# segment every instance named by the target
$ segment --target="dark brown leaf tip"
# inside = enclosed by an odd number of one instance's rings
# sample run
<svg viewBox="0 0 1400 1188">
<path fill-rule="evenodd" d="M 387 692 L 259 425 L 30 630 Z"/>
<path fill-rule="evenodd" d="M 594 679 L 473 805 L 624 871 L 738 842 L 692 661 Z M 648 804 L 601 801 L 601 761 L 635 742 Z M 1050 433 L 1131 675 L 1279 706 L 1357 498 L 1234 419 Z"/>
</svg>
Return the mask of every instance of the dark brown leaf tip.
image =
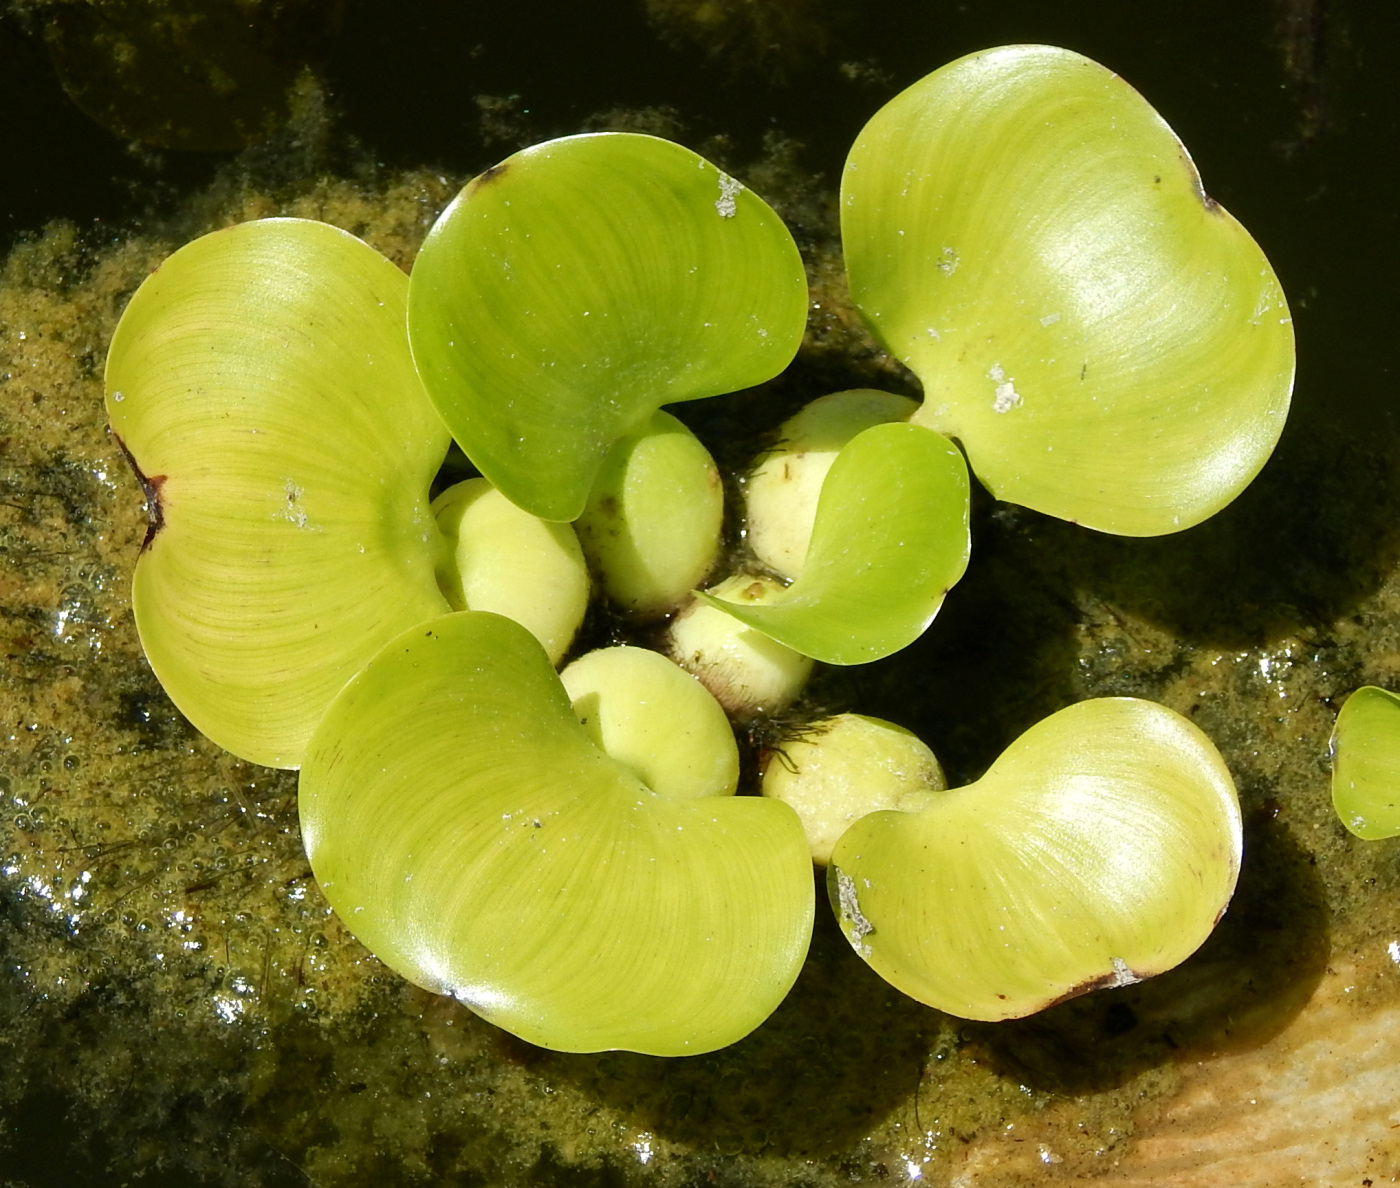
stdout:
<svg viewBox="0 0 1400 1188">
<path fill-rule="evenodd" d="M 1138 984 L 1151 974 L 1143 974 L 1133 970 L 1121 958 L 1113 957 L 1110 971 L 1102 975 L 1086 980 L 1036 1009 L 1045 1009 L 1094 991 L 1104 989 L 1113 989 Z"/>
<path fill-rule="evenodd" d="M 146 533 L 139 552 L 144 553 L 151 545 L 164 523 L 163 508 L 160 496 L 160 491 L 166 479 L 165 475 L 148 477 L 143 473 L 134 456 L 117 433 L 112 430 L 112 435 L 141 487 L 145 501 L 148 524 Z"/>
<path fill-rule="evenodd" d="M 1186 152 L 1182 150 L 1180 155 L 1197 196 L 1206 211 L 1215 215 L 1222 211 L 1220 204 L 1206 192 L 1199 172 L 1194 163 Z"/>
<path fill-rule="evenodd" d="M 509 162 L 500 162 L 490 167 L 474 178 L 468 187 L 474 191 L 479 189 L 489 184 L 506 172 L 509 167 Z"/>
</svg>

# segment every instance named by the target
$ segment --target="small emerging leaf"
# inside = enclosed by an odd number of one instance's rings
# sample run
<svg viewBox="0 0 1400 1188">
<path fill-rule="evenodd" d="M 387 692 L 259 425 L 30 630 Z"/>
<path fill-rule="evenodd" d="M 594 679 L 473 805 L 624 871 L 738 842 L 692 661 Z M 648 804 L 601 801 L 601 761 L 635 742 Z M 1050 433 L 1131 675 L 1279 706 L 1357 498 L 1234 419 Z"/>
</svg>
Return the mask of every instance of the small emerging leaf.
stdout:
<svg viewBox="0 0 1400 1188">
<path fill-rule="evenodd" d="M 907 397 L 870 389 L 857 389 L 828 394 L 809 403 L 780 427 L 778 443 L 758 458 L 744 482 L 746 543 L 760 562 L 789 580 L 799 577 L 810 543 L 818 499 L 826 476 L 839 453 L 858 433 L 877 424 L 908 420 L 919 405 Z"/>
<path fill-rule="evenodd" d="M 1331 743 L 1333 763 L 1332 794 L 1334 808 L 1345 827 L 1356 836 L 1370 841 L 1400 835 L 1400 697 L 1380 688 L 1369 686 L 1357 690 L 1346 700 L 1337 716 Z"/>
<path fill-rule="evenodd" d="M 873 426 L 854 437 L 834 461 L 822 486 L 809 547 L 799 579 L 763 605 L 747 605 L 702 593 L 706 602 L 801 653 L 827 663 L 847 665 L 877 660 L 906 646 L 923 633 L 966 568 L 969 552 L 969 484 L 963 456 L 945 437 L 916 425 L 889 423 Z"/>
</svg>

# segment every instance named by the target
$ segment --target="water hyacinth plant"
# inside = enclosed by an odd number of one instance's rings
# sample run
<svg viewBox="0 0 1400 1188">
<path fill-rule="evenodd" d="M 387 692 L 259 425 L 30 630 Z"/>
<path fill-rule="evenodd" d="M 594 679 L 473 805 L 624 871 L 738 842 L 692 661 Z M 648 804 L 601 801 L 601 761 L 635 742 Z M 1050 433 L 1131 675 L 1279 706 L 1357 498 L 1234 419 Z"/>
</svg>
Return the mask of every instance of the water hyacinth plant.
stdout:
<svg viewBox="0 0 1400 1188">
<path fill-rule="evenodd" d="M 548 241 L 537 220 L 507 270 L 512 280 L 537 272 L 538 296 L 560 298 L 560 276 L 583 278 L 591 312 L 570 359 L 556 335 L 554 403 L 531 410 L 537 387 L 522 376 L 488 377 L 475 397 L 520 432 L 495 478 L 534 492 L 541 519 L 482 477 L 426 498 L 449 441 L 410 346 L 452 368 L 457 340 L 434 341 L 432 329 L 451 322 L 458 259 L 501 233 L 477 218 L 473 195 L 489 208 L 499 193 L 470 186 L 419 260 L 429 279 L 412 281 L 358 240 L 321 223 L 275 219 L 220 231 L 177 252 L 133 297 L 112 346 L 108 370 L 110 419 L 145 483 L 153 524 L 134 579 L 138 626 L 151 664 L 176 703 L 217 742 L 254 761 L 301 768 L 301 813 L 308 856 L 331 905 L 384 962 L 419 985 L 450 994 L 536 1044 L 571 1050 L 623 1047 L 665 1055 L 705 1051 L 737 1040 L 773 1011 L 801 968 L 814 913 L 808 849 L 795 813 L 778 802 L 736 797 L 738 751 L 724 712 L 703 687 L 656 653 L 597 653 L 557 676 L 592 590 L 575 517 L 609 594 L 635 611 L 656 614 L 702 577 L 718 544 L 719 478 L 703 446 L 658 403 L 726 391 L 776 375 L 794 354 L 805 317 L 805 278 L 791 236 L 766 206 L 687 150 L 649 137 L 584 137 L 520 154 L 495 174 L 505 192 L 523 175 L 525 204 L 558 185 L 567 211 L 581 158 L 599 187 L 622 168 L 607 209 L 633 208 L 614 251 L 649 264 L 640 277 L 596 266 L 572 225 Z M 514 328 L 477 320 L 467 359 L 478 361 L 492 332 L 507 371 Z M 628 411 L 602 398 L 624 380 L 636 386 Z M 462 220 L 479 238 L 451 239 Z"/>
<path fill-rule="evenodd" d="M 689 1054 L 731 1043 L 764 1020 L 795 980 L 812 928 L 811 860 L 827 861 L 832 903 L 855 950 L 898 987 L 939 1008 L 983 1019 L 1023 1014 L 1073 993 L 1159 972 L 1195 950 L 1228 902 L 1240 861 L 1238 808 L 1228 774 L 1207 739 L 1161 706 L 1127 700 L 1084 703 L 1033 729 L 976 785 L 948 792 L 929 749 L 900 727 L 848 715 L 768 755 L 762 797 L 734 795 L 742 777 L 732 726 L 791 704 L 814 664 L 875 663 L 924 632 L 970 559 L 968 463 L 995 494 L 1109 531 L 1140 535 L 1189 527 L 1246 485 L 1277 440 L 1292 381 L 1292 332 L 1274 276 L 1246 233 L 1205 197 L 1184 150 L 1143 100 L 1095 63 L 1051 47 L 1007 47 L 954 62 L 894 100 L 856 141 L 842 185 L 842 230 L 854 298 L 878 336 L 923 382 L 924 402 L 866 390 L 824 396 L 790 419 L 743 484 L 752 567 L 720 572 L 723 479 L 701 441 L 661 406 L 745 389 L 775 377 L 797 353 L 807 309 L 803 265 L 790 235 L 760 198 L 685 147 L 630 133 L 569 137 L 521 151 L 471 182 L 440 218 L 406 278 L 366 246 L 325 225 L 281 219 L 226 230 L 181 249 L 133 297 L 108 358 L 108 412 L 146 488 L 153 524 L 134 579 L 138 626 L 152 666 L 178 706 L 213 739 L 251 760 L 301 768 L 301 821 L 313 870 L 331 904 L 368 948 L 402 975 L 547 1048 Z M 641 624 L 668 618 L 665 655 L 627 645 L 573 657 L 573 639 L 592 599 Z M 483 476 L 427 499 L 451 434 Z"/>
</svg>

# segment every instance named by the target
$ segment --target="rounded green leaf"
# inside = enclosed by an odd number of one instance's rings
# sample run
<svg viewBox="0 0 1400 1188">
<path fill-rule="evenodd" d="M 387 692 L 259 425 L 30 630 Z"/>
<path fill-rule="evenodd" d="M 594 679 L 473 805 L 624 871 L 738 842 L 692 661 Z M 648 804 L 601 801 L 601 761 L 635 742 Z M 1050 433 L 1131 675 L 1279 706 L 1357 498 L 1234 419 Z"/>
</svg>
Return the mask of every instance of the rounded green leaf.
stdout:
<svg viewBox="0 0 1400 1188">
<path fill-rule="evenodd" d="M 1340 709 L 1331 739 L 1333 805 L 1340 820 L 1352 834 L 1370 841 L 1400 835 L 1400 697 L 1380 688 L 1368 685 L 1352 693 Z"/>
<path fill-rule="evenodd" d="M 327 224 L 280 218 L 243 224 L 200 238 L 176 252 L 138 288 L 114 334 L 106 370 L 107 413 L 146 487 L 153 523 L 132 580 L 135 619 L 150 664 L 174 703 L 205 735 L 247 760 L 294 768 L 333 694 L 388 640 L 407 627 L 448 609 L 433 574 L 443 545 L 429 508 L 428 487 L 449 442 L 413 371 L 404 325 L 407 278 L 365 243 Z"/>
<path fill-rule="evenodd" d="M 645 786 L 629 767 L 599 750 L 575 717 L 568 695 L 537 641 L 513 621 L 484 612 L 460 612 L 412 629 L 390 643 L 339 695 L 316 733 L 302 771 L 299 798 L 303 834 L 312 867 L 332 906 L 360 940 L 386 964 L 420 986 L 456 997 L 478 1014 L 534 1044 L 573 1052 L 620 1048 L 661 1055 L 703 1052 L 734 1042 L 762 1022 L 789 990 L 808 948 L 813 910 L 809 859 L 798 820 L 786 806 L 754 797 L 665 798 Z"/>
<path fill-rule="evenodd" d="M 1109 532 L 1146 536 L 1185 528 L 1220 510 L 1255 476 L 1278 440 L 1290 400 L 1294 368 L 1293 330 L 1286 301 L 1267 259 L 1245 230 L 1206 194 L 1188 152 L 1161 118 L 1131 87 L 1102 66 L 1064 49 L 1023 44 L 975 53 L 938 70 L 898 96 L 872 119 L 851 149 L 842 184 L 842 235 L 853 297 L 889 350 L 918 374 L 925 400 L 915 419 L 962 441 L 974 471 L 996 496 Z"/>
<path fill-rule="evenodd" d="M 722 796 L 736 793 L 739 775 L 739 755 L 732 728 L 723 708 L 699 681 L 657 652 L 638 647 L 620 646 L 591 651 L 566 667 L 559 675 L 578 719 L 592 741 L 604 752 L 628 766 L 653 792 L 666 797 Z"/>
<path fill-rule="evenodd" d="M 636 432 L 621 437 L 607 453 L 582 516 L 574 526 L 608 596 L 619 606 L 641 617 L 659 616 L 675 608 L 704 578 L 718 554 L 723 516 L 723 485 L 713 458 L 694 434 L 673 415 L 659 410 Z"/>
<path fill-rule="evenodd" d="M 795 354 L 805 326 L 807 291 L 800 255 L 784 225 L 762 200 L 694 153 L 671 142 L 637 134 L 605 133 L 556 139 L 521 151 L 472 181 L 435 224 L 418 255 L 411 278 L 409 329 L 415 359 L 432 398 L 453 434 L 484 475 L 514 502 L 545 519 L 573 521 L 580 515 L 604 456 L 617 438 L 640 428 L 660 405 L 730 392 L 765 381 L 780 372 Z"/>
<path fill-rule="evenodd" d="M 907 420 L 919 405 L 907 397 L 870 389 L 857 389 L 829 394 L 809 403 L 780 427 L 778 443 L 759 457 L 744 482 L 746 544 L 761 563 L 789 580 L 799 576 L 809 546 L 817 503 L 823 482 L 841 449 L 857 434 L 876 424 Z"/>
<path fill-rule="evenodd" d="M 858 820 L 837 842 L 828 871 L 828 889 L 843 930 L 858 953 L 891 984 L 928 1005 L 969 1019 L 1018 1018 L 1088 990 L 1131 983 L 1176 965 L 1202 944 L 1232 896 L 1241 858 L 1241 816 L 1232 779 L 1214 745 L 1185 718 L 1155 703 L 1126 698 L 1085 701 L 1050 716 L 1011 744 L 981 780 L 964 788 L 932 795 L 918 812 L 880 811 Z"/>
<path fill-rule="evenodd" d="M 948 590 L 962 577 L 969 555 L 969 487 L 966 466 L 957 447 L 939 434 L 916 425 L 886 422 L 862 431 L 842 449 L 822 485 L 809 546 L 798 580 L 762 605 L 749 605 L 702 593 L 708 603 L 803 654 L 828 663 L 846 665 L 874 661 L 905 647 L 923 633 L 938 611 Z"/>
</svg>

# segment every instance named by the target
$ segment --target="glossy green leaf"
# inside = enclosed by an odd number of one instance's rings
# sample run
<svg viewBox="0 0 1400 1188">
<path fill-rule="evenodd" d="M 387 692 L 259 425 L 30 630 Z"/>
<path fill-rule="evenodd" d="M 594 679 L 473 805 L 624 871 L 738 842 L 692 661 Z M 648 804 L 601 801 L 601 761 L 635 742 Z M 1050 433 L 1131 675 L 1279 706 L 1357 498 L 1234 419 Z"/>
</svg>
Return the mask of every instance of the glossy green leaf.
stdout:
<svg viewBox="0 0 1400 1188">
<path fill-rule="evenodd" d="M 1157 113 L 1117 75 L 1069 50 L 1023 44 L 975 53 L 938 70 L 896 97 L 870 121 L 851 150 L 842 183 L 842 234 L 853 297 L 889 350 L 918 374 L 925 400 L 915 419 L 962 441 L 975 474 L 999 497 L 1110 532 L 1147 536 L 1186 528 L 1221 509 L 1255 476 L 1278 440 L 1289 403 L 1294 371 L 1293 327 L 1284 296 L 1266 257 L 1238 222 L 1207 196 L 1187 151 Z"/>
<path fill-rule="evenodd" d="M 1185 718 L 1155 703 L 1126 698 L 1085 701 L 1050 716 L 1016 739 L 978 783 L 931 796 L 918 812 L 882 811 L 860 819 L 837 842 L 828 871 L 828 890 L 844 931 L 856 951 L 892 985 L 927 1004 L 961 1017 L 990 1020 L 1023 1016 L 1088 990 L 1130 983 L 1177 965 L 1204 941 L 1233 894 L 1241 857 L 1241 817 L 1232 778 L 1212 743 Z"/>
<path fill-rule="evenodd" d="M 793 358 L 805 327 L 807 291 L 802 263 L 789 232 L 762 200 L 696 154 L 671 142 L 637 134 L 606 133 L 558 139 L 523 150 L 472 181 L 433 227 L 413 267 L 408 326 L 414 357 L 430 394 L 457 440 L 486 477 L 513 501 L 542 518 L 572 521 L 580 515 L 605 453 L 619 437 L 639 429 L 661 405 L 734 391 L 772 378 Z"/>
<path fill-rule="evenodd" d="M 1369 841 L 1400 835 L 1400 697 L 1380 688 L 1368 685 L 1352 693 L 1340 709 L 1331 739 L 1333 805 L 1341 821 L 1352 834 Z"/>
<path fill-rule="evenodd" d="M 810 865 L 799 822 L 788 807 L 754 797 L 665 798 L 647 788 L 630 768 L 600 751 L 576 719 L 568 696 L 538 642 L 514 622 L 483 612 L 461 612 L 410 630 L 389 644 L 338 696 L 317 732 L 302 770 L 299 800 L 304 841 L 316 876 L 339 916 L 379 959 L 421 987 L 454 996 L 484 1017 L 534 1044 L 573 1052 L 618 1048 L 668 1055 L 708 1051 L 733 1042 L 761 1023 L 787 993 L 807 951 L 813 912 Z"/>
<path fill-rule="evenodd" d="M 404 327 L 407 280 L 399 269 L 361 241 L 324 223 L 281 219 L 242 224 L 201 238 L 177 251 L 136 291 L 116 330 L 106 366 L 109 421 L 144 477 L 157 523 L 136 566 L 132 604 L 149 663 L 176 705 L 205 735 L 247 760 L 294 768 L 332 696 L 390 637 L 447 609 L 433 572 L 443 545 L 428 506 L 428 486 L 447 449 L 448 437 L 414 374 Z"/>
<path fill-rule="evenodd" d="M 919 405 L 907 397 L 870 389 L 855 389 L 825 395 L 807 404 L 780 427 L 778 442 L 758 458 L 744 481 L 745 541 L 759 562 L 790 580 L 799 576 L 809 547 L 816 508 L 824 480 L 840 451 L 855 435 L 876 424 L 908 420 Z"/>
<path fill-rule="evenodd" d="M 958 449 L 943 436 L 916 425 L 886 422 L 861 432 L 840 452 L 821 487 L 810 544 L 799 579 L 764 605 L 748 605 L 702 593 L 708 603 L 793 649 L 823 662 L 847 665 L 877 660 L 908 645 L 928 627 L 951 586 L 964 574 L 969 554 L 969 493 L 966 466 Z"/>
</svg>

